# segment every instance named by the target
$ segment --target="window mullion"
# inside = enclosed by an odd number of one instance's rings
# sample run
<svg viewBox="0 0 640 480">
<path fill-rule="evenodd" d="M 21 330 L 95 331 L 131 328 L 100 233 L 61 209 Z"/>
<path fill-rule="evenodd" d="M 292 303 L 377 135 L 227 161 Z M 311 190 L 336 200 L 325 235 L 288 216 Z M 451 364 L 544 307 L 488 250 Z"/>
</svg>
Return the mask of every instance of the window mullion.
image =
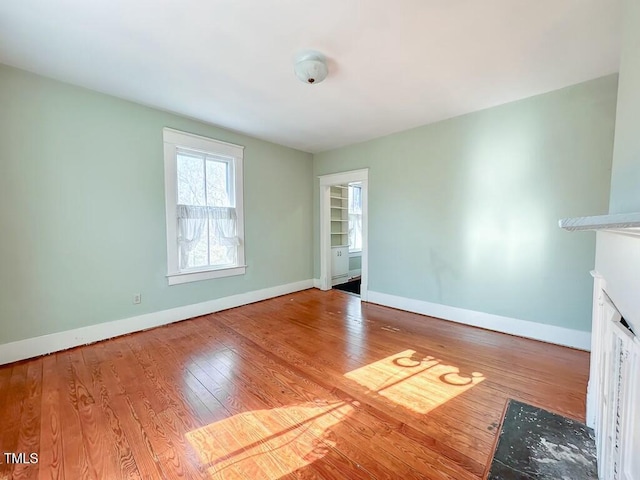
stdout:
<svg viewBox="0 0 640 480">
<path fill-rule="evenodd" d="M 203 158 L 204 180 L 205 205 L 205 212 L 207 212 L 207 217 L 206 221 L 207 229 L 207 265 L 211 265 L 210 247 L 210 217 L 208 214 L 208 191 L 207 184 L 208 186 L 207 171 L 207 158 L 205 155 Z"/>
<path fill-rule="evenodd" d="M 227 168 L 226 169 L 227 173 L 226 178 L 226 183 L 227 195 L 229 199 L 230 206 L 235 207 L 235 187 L 234 183 L 235 177 L 235 172 L 232 167 L 234 166 L 232 162 L 227 162 L 226 164 Z"/>
</svg>

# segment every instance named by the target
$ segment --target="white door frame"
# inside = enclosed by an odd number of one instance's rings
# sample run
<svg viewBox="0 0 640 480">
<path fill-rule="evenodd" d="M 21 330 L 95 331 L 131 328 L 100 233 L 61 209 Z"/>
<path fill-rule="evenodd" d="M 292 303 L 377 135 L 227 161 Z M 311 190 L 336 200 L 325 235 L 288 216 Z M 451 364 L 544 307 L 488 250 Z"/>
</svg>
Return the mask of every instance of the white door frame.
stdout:
<svg viewBox="0 0 640 480">
<path fill-rule="evenodd" d="M 331 216 L 330 207 L 330 186 L 335 185 L 342 185 L 354 182 L 361 182 L 362 194 L 362 209 L 363 219 L 362 223 L 361 290 L 360 299 L 367 302 L 368 292 L 368 173 L 368 169 L 363 169 L 319 176 L 320 190 L 320 290 L 331 290 L 331 244 L 330 237 L 331 225 L 330 220 Z"/>
</svg>

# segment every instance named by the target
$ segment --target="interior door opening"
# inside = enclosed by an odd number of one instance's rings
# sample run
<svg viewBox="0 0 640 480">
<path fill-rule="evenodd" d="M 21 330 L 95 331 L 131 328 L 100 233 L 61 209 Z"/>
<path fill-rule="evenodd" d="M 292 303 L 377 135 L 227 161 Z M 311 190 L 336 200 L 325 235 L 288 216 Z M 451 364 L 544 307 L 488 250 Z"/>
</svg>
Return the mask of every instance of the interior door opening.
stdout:
<svg viewBox="0 0 640 480">
<path fill-rule="evenodd" d="M 349 292 L 360 296 L 366 302 L 368 273 L 367 262 L 367 223 L 368 169 L 320 176 L 320 288 L 324 290 L 334 288 Z"/>
<path fill-rule="evenodd" d="M 332 287 L 359 296 L 361 289 L 362 236 L 362 181 L 339 185 L 330 186 L 331 208 L 331 232 L 332 264 Z"/>
</svg>

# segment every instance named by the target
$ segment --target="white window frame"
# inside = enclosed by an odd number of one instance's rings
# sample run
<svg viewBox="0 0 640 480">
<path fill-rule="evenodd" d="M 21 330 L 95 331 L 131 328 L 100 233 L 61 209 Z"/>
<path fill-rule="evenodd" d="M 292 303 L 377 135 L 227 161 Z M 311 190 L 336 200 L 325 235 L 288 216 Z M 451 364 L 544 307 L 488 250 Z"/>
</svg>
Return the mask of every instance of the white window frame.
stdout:
<svg viewBox="0 0 640 480">
<path fill-rule="evenodd" d="M 361 217 L 362 215 L 362 182 L 352 182 L 348 184 L 348 187 L 360 189 L 360 197 Z M 362 247 L 358 249 L 352 249 L 349 243 L 349 248 L 348 253 L 350 258 L 353 257 L 360 257 L 362 253 Z M 351 205 L 351 200 L 349 197 L 348 202 L 349 208 Z M 349 216 L 351 212 L 347 211 L 347 216 Z M 362 230 L 361 232 L 361 244 L 362 242 Z"/>
<path fill-rule="evenodd" d="M 197 281 L 245 274 L 246 269 L 244 247 L 243 171 L 243 159 L 244 147 L 221 141 L 168 128 L 163 128 L 164 152 L 165 186 L 166 226 L 167 254 L 167 277 L 169 285 L 174 285 Z M 237 232 L 240 242 L 238 248 L 237 265 L 221 267 L 207 267 L 196 270 L 180 271 L 177 224 L 177 153 L 179 148 L 197 151 L 215 156 L 229 158 L 233 164 L 234 174 L 234 182 L 235 204 L 237 219 Z"/>
</svg>

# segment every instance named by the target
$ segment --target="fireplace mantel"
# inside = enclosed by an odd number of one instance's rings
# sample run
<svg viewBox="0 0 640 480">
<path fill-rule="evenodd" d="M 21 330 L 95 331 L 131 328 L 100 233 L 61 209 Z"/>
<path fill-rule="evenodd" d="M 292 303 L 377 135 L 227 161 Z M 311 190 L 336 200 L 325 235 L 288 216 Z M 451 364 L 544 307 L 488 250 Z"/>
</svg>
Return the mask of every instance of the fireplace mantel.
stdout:
<svg viewBox="0 0 640 480">
<path fill-rule="evenodd" d="M 606 231 L 623 234 L 640 236 L 640 213 L 627 213 L 623 214 L 618 214 L 594 216 L 566 218 L 559 221 L 559 226 L 564 229 L 570 231 L 592 230 L 593 231 Z"/>
</svg>

